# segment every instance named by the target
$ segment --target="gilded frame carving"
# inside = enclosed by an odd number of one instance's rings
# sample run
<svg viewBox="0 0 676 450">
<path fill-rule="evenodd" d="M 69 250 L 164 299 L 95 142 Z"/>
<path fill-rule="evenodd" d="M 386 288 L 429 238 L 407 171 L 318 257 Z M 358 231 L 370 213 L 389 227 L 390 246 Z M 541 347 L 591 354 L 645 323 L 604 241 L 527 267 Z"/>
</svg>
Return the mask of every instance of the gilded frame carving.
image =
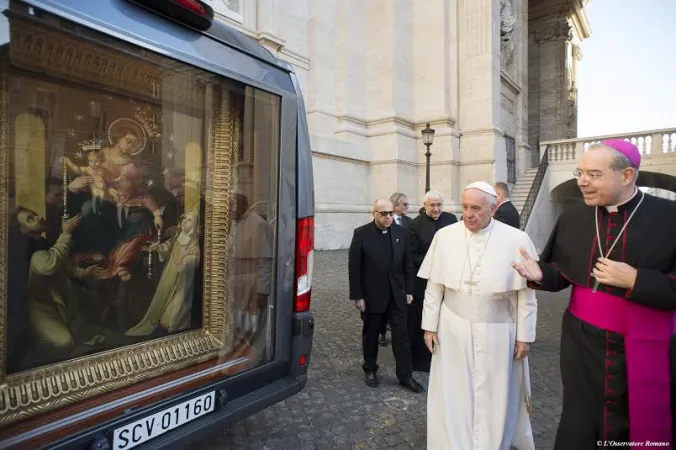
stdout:
<svg viewBox="0 0 676 450">
<path fill-rule="evenodd" d="M 154 340 L 10 375 L 6 374 L 7 284 L 7 251 L 0 258 L 0 346 L 4 354 L 0 361 L 0 428 L 65 406 L 228 354 L 233 346 L 234 320 L 227 294 L 220 282 L 228 276 L 229 193 L 235 181 L 240 133 L 241 122 L 226 88 L 212 91 L 213 114 L 207 126 L 205 203 L 203 305 L 202 328 Z M 97 46 L 95 53 L 91 44 L 38 24 L 34 21 L 10 12 L 11 20 L 11 46 L 8 53 L 0 54 L 0 239 L 7 249 L 9 220 L 8 201 L 10 177 L 9 173 L 11 144 L 9 98 L 9 83 L 13 68 L 41 72 L 48 69 L 53 73 L 56 69 L 65 77 L 95 80 L 104 85 L 125 89 L 140 97 L 153 95 L 161 79 L 161 69 L 143 58 L 143 51 L 138 57 Z M 168 89 L 182 100 L 190 101 L 188 80 L 173 80 Z"/>
</svg>

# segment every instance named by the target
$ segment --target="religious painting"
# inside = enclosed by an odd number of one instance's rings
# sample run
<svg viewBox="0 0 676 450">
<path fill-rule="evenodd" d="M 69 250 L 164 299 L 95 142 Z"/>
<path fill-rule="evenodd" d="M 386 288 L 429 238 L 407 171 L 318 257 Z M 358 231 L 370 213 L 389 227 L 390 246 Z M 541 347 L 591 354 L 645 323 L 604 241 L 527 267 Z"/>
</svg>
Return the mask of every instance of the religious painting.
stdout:
<svg viewBox="0 0 676 450">
<path fill-rule="evenodd" d="M 270 324 L 258 318 L 272 300 L 272 216 L 264 212 L 274 207 L 276 161 L 265 161 L 269 178 L 260 177 L 252 156 L 253 138 L 243 144 L 245 113 L 257 104 L 268 109 L 268 120 L 249 114 L 252 126 L 263 121 L 273 127 L 263 135 L 275 137 L 279 99 L 234 82 L 83 30 L 88 39 L 41 25 L 39 21 L 19 16 L 7 21 L 10 41 L 0 47 L 0 234 L 5 246 L 0 261 L 0 338 L 3 352 L 0 364 L 0 427 L 69 404 L 209 360 L 229 360 L 240 341 L 264 338 L 259 347 L 271 346 Z M 246 153 L 248 171 L 238 168 Z"/>
<path fill-rule="evenodd" d="M 7 359 L 8 374 L 201 327 L 200 311 L 204 220 L 202 161 L 205 157 L 202 117 L 197 113 L 182 119 L 196 124 L 190 144 L 180 151 L 173 146 L 175 140 L 173 124 L 176 114 L 171 109 L 82 88 L 77 89 L 27 76 L 14 76 L 9 82 L 16 102 L 10 109 L 10 123 L 14 124 L 14 152 L 10 155 L 13 193 L 9 242 L 29 248 L 28 268 L 10 279 L 10 283 L 26 284 L 27 295 L 27 317 L 36 345 Z M 62 130 L 61 136 L 51 141 L 45 137 L 45 122 L 28 108 L 34 92 L 47 91 L 60 101 L 57 114 L 49 116 L 53 132 Z M 11 335 L 15 326 L 25 328 L 22 319 L 7 323 Z M 8 258 L 15 259 L 14 248 L 10 244 Z"/>
</svg>

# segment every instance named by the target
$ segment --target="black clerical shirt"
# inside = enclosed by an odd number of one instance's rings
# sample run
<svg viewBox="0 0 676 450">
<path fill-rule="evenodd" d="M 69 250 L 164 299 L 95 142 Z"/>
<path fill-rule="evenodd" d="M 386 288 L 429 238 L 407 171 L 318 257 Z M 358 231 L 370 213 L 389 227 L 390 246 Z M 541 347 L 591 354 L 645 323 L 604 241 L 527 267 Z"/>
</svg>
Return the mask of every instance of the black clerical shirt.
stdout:
<svg viewBox="0 0 676 450">
<path fill-rule="evenodd" d="M 384 260 L 387 261 L 392 261 L 393 257 L 391 234 L 390 229 L 385 230 L 381 230 L 377 227 L 373 227 L 376 229 L 376 236 L 375 238 L 378 243 L 379 252 L 381 253 Z"/>
<path fill-rule="evenodd" d="M 420 215 L 413 220 L 409 229 L 413 236 L 413 257 L 416 270 L 420 267 L 428 251 L 435 234 L 440 229 L 446 226 L 456 223 L 457 219 L 455 215 L 447 212 L 442 212 L 439 218 L 435 220 L 424 213 Z"/>
</svg>

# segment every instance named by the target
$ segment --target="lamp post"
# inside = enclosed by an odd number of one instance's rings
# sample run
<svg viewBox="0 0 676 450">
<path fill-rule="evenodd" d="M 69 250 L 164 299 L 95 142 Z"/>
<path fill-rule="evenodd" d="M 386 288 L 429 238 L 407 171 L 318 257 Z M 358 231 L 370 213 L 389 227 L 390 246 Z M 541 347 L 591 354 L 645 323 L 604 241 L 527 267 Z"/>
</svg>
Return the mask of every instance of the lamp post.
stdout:
<svg viewBox="0 0 676 450">
<path fill-rule="evenodd" d="M 422 134 L 423 142 L 427 149 L 425 154 L 426 158 L 426 176 L 425 193 L 430 192 L 430 158 L 431 154 L 430 151 L 430 147 L 433 142 L 435 130 L 431 128 L 429 123 L 427 123 L 425 128 L 422 130 Z"/>
</svg>

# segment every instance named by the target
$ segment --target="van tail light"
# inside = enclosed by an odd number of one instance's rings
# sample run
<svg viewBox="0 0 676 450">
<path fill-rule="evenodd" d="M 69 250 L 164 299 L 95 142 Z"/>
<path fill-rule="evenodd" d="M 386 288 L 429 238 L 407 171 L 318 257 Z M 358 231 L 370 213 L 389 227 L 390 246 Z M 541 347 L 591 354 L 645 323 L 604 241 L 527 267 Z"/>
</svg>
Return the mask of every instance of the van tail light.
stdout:
<svg viewBox="0 0 676 450">
<path fill-rule="evenodd" d="M 314 257 L 314 217 L 308 217 L 297 220 L 295 271 L 296 287 L 294 307 L 294 313 L 309 311 L 310 304 L 312 281 Z"/>
<path fill-rule="evenodd" d="M 175 2 L 184 7 L 198 14 L 202 15 L 206 15 L 206 9 L 201 2 L 194 0 L 175 0 Z"/>
</svg>

